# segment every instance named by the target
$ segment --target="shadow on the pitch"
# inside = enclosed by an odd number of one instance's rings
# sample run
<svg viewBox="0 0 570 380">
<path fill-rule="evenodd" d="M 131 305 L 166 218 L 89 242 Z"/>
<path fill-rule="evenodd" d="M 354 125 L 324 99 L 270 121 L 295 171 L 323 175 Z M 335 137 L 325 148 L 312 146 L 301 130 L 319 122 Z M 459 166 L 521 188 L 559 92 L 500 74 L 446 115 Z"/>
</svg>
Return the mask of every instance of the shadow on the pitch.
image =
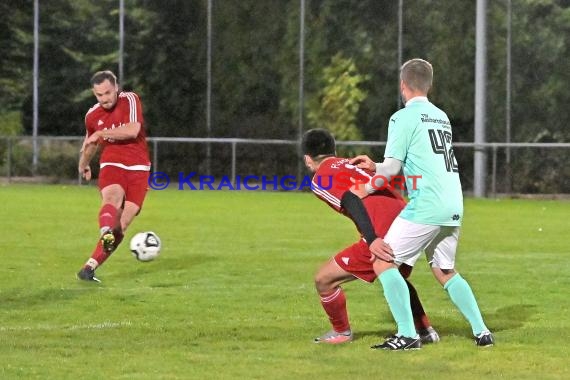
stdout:
<svg viewBox="0 0 570 380">
<path fill-rule="evenodd" d="M 497 332 L 522 328 L 525 323 L 536 313 L 536 305 L 526 304 L 517 304 L 502 307 L 491 313 L 487 312 L 483 315 L 486 324 L 493 333 Z M 471 339 L 472 335 L 471 328 L 458 312 L 455 315 L 444 318 L 430 319 L 434 327 L 438 332 L 441 337 L 454 335 L 467 337 Z M 366 337 L 377 337 L 379 342 L 383 341 L 385 338 L 394 334 L 396 330 L 395 323 L 393 331 L 384 330 L 380 331 L 354 331 L 354 341 Z"/>
<path fill-rule="evenodd" d="M 146 272 L 150 270 L 155 271 L 164 271 L 181 270 L 199 267 L 219 260 L 219 258 L 212 256 L 194 255 L 171 257 L 165 255 L 161 255 L 155 260 L 148 262 L 139 262 L 138 265 L 132 265 L 128 267 L 131 270 L 126 270 L 126 266 L 124 273 L 130 273 L 134 274 Z"/>
<path fill-rule="evenodd" d="M 123 266 L 116 272 L 121 274 L 119 276 L 136 279 L 142 279 L 146 277 L 161 278 L 159 282 L 149 280 L 153 287 L 159 287 L 163 288 L 176 287 L 186 284 L 193 273 L 201 274 L 208 271 L 206 268 L 210 265 L 216 265 L 215 263 L 220 260 L 219 257 L 204 255 L 194 255 L 171 257 L 164 255 L 153 261 L 147 262 L 141 262 L 128 266 Z"/>
<path fill-rule="evenodd" d="M 491 313 L 484 313 L 485 322 L 493 332 L 518 329 L 522 327 L 536 312 L 537 305 L 525 304 L 517 304 L 515 305 L 510 305 L 502 307 Z"/>
<path fill-rule="evenodd" d="M 68 291 L 67 289 L 55 288 L 45 289 L 39 291 L 33 291 L 29 289 L 14 289 L 2 290 L 0 293 L 0 303 L 4 309 L 12 309 L 29 308 L 47 303 L 51 304 L 55 304 L 75 299 L 81 296 L 78 292 Z"/>
<path fill-rule="evenodd" d="M 507 330 L 512 330 L 520 328 L 535 314 L 536 305 L 524 304 L 517 304 L 502 307 L 493 312 L 483 312 L 483 317 L 486 325 L 494 333 Z M 431 321 L 438 332 L 440 336 L 452 335 L 461 336 L 472 338 L 472 332 L 469 324 L 458 311 L 444 318 L 433 318 Z"/>
<path fill-rule="evenodd" d="M 377 340 L 378 341 L 374 343 L 382 343 L 388 337 L 393 335 L 396 331 L 396 326 L 393 331 L 385 330 L 379 331 L 353 331 L 354 339 L 354 341 L 368 337 L 372 337 L 372 338 Z"/>
</svg>

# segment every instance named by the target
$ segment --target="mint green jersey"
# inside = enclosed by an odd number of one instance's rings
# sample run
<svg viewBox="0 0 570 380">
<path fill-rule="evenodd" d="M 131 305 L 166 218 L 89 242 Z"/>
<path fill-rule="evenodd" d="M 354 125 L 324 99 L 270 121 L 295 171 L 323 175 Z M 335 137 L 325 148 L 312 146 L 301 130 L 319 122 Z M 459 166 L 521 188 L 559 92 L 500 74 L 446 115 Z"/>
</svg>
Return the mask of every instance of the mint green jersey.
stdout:
<svg viewBox="0 0 570 380">
<path fill-rule="evenodd" d="M 409 202 L 400 215 L 404 219 L 417 223 L 423 224 L 447 226 L 460 226 L 463 215 L 463 198 L 457 163 L 452 148 L 452 129 L 447 115 L 424 97 L 416 97 L 407 102 L 406 106 L 392 115 L 389 122 L 387 143 L 384 156 L 402 161 L 404 174 L 409 198 Z"/>
</svg>

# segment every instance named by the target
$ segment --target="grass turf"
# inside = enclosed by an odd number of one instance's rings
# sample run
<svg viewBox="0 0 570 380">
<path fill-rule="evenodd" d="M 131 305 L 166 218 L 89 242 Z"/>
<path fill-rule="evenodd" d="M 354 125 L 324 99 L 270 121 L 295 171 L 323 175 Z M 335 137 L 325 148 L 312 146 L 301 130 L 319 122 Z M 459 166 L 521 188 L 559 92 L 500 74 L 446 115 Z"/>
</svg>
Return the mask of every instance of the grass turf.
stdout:
<svg viewBox="0 0 570 380">
<path fill-rule="evenodd" d="M 312 278 L 319 265 L 358 237 L 349 220 L 335 213 L 308 193 L 163 190 L 150 192 L 141 215 L 134 221 L 122 246 L 97 273 L 103 284 L 80 283 L 74 276 L 89 255 L 97 238 L 98 193 L 95 187 L 22 185 L 0 186 L 0 219 L 2 224 L 0 284 L 0 379 L 359 379 L 403 377 L 407 379 L 561 379 L 570 377 L 567 338 L 570 325 L 567 296 L 570 291 L 568 230 L 569 201 L 497 200 L 466 200 L 466 212 L 456 267 L 472 286 L 488 325 L 495 333 L 497 345 L 489 349 L 475 348 L 468 325 L 430 274 L 422 259 L 411 276 L 430 317 L 443 339 L 416 352 L 380 352 L 368 348 L 396 329 L 378 284 L 354 282 L 345 285 L 355 342 L 340 346 L 314 345 L 311 339 L 330 328 L 312 285 Z M 139 263 L 132 257 L 125 244 L 134 233 L 148 229 L 157 232 L 163 241 L 163 252 L 155 262 Z"/>
</svg>

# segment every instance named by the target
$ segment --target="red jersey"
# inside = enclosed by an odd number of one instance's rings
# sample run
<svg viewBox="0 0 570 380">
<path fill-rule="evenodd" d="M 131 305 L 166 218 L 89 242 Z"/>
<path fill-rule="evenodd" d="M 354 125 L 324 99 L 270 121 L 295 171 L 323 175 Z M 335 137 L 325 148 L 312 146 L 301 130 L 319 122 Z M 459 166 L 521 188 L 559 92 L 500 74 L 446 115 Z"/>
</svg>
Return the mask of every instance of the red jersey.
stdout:
<svg viewBox="0 0 570 380">
<path fill-rule="evenodd" d="M 138 136 L 134 139 L 125 140 L 101 139 L 99 143 L 103 146 L 100 161 L 100 167 L 109 166 L 116 166 L 128 170 L 139 170 L 150 171 L 150 162 L 146 139 L 141 103 L 138 96 L 132 92 L 120 92 L 117 98 L 117 102 L 113 108 L 109 110 L 105 109 L 98 104 L 89 109 L 85 117 L 85 123 L 88 136 L 99 130 L 113 129 L 125 124 L 132 122 L 137 122 L 141 124 L 141 128 Z"/>
<path fill-rule="evenodd" d="M 316 196 L 325 202 L 336 211 L 348 216 L 341 207 L 341 200 L 345 192 L 349 191 L 352 185 L 351 178 L 362 184 L 362 186 L 372 178 L 372 174 L 357 167 L 349 164 L 349 159 L 336 157 L 331 157 L 324 160 L 313 177 L 311 187 Z M 406 203 L 402 196 L 394 189 L 390 186 L 387 187 L 372 194 L 362 199 L 364 205 L 368 213 L 377 236 L 383 238 L 394 220 L 406 205 Z"/>
</svg>

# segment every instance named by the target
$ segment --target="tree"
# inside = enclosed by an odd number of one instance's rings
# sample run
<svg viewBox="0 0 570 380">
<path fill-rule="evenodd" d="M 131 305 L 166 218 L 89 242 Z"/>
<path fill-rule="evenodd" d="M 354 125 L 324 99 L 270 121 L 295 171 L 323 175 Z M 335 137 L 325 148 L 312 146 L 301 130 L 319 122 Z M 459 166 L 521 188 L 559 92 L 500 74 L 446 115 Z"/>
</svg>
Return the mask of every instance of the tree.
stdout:
<svg viewBox="0 0 570 380">
<path fill-rule="evenodd" d="M 322 78 L 323 87 L 317 98 L 312 99 L 308 113 L 308 120 L 313 128 L 325 128 L 332 132 L 337 140 L 360 140 L 362 135 L 356 123 L 359 110 L 362 102 L 366 97 L 366 92 L 361 88 L 363 83 L 368 80 L 368 76 L 361 75 L 352 59 L 344 58 L 340 52 L 331 59 L 330 65 L 323 69 Z M 356 151 L 343 149 L 343 153 L 339 148 L 339 154 L 345 156 L 356 153 Z"/>
<path fill-rule="evenodd" d="M 89 78 L 94 71 L 103 68 L 109 68 L 115 70 L 117 58 L 117 17 L 113 13 L 115 9 L 115 2 L 111 0 L 100 1 L 96 3 L 86 0 L 71 1 L 67 0 L 51 0 L 40 3 L 40 40 L 39 123 L 39 133 L 45 135 L 84 135 L 83 119 L 86 111 L 94 102 L 90 89 Z M 24 114 L 24 130 L 31 134 L 32 124 L 32 90 L 31 85 L 25 93 L 25 99 L 22 106 Z"/>
<path fill-rule="evenodd" d="M 0 135 L 21 133 L 21 105 L 27 93 L 31 90 L 32 76 L 32 60 L 33 36 L 32 19 L 28 16 L 33 13 L 33 4 L 28 2 L 23 7 L 20 1 L 12 0 L 7 0 L 0 3 L 0 41 L 0 90 Z"/>
</svg>

